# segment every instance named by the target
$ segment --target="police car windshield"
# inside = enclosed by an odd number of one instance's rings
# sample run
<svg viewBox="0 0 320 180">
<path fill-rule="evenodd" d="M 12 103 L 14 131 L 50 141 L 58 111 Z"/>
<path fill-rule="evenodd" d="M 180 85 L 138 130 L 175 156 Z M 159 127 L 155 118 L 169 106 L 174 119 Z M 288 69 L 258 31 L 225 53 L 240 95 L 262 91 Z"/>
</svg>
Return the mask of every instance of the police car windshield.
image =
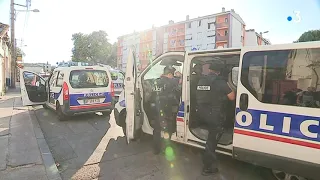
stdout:
<svg viewBox="0 0 320 180">
<path fill-rule="evenodd" d="M 70 72 L 70 77 L 69 81 L 72 88 L 91 88 L 108 87 L 109 81 L 109 79 L 106 72 L 102 70 L 74 70 Z"/>
</svg>

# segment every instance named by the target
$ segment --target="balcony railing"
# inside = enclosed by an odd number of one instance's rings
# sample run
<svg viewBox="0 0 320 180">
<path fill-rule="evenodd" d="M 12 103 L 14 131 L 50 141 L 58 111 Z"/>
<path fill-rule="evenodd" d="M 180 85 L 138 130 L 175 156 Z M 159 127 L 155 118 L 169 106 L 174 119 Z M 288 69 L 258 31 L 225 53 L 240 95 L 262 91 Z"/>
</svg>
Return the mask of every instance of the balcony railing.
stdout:
<svg viewBox="0 0 320 180">
<path fill-rule="evenodd" d="M 224 23 L 217 23 L 216 26 L 217 29 L 222 28 L 228 28 L 229 27 L 229 23 L 222 22 Z"/>
</svg>

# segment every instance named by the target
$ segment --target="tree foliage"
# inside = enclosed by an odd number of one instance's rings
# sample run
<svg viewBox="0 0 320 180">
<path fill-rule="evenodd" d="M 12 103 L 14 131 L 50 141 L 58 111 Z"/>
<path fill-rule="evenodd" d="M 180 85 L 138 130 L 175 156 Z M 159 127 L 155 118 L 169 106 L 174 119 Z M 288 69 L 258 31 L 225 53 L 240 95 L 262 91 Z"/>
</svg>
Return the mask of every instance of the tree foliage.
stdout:
<svg viewBox="0 0 320 180">
<path fill-rule="evenodd" d="M 89 34 L 77 33 L 76 33 L 72 35 L 72 39 L 74 46 L 72 50 L 72 61 L 81 62 L 90 62 L 107 64 L 111 66 L 116 66 L 116 48 L 117 50 L 116 44 L 111 45 L 108 41 L 108 35 L 105 31 L 99 30 L 101 31 L 95 31 Z"/>
<path fill-rule="evenodd" d="M 309 30 L 311 31 L 304 32 L 299 38 L 296 42 L 301 42 L 316 41 L 320 41 L 320 30 Z"/>
<path fill-rule="evenodd" d="M 23 50 L 18 47 L 16 47 L 16 54 L 19 55 L 25 56 L 26 54 L 22 51 Z"/>
</svg>

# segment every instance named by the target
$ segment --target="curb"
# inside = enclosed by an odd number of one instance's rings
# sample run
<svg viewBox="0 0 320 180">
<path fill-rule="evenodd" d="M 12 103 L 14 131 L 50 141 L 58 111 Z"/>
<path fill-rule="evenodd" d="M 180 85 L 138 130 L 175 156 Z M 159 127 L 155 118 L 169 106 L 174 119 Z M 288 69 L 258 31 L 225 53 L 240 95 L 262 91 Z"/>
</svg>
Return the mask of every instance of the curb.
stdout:
<svg viewBox="0 0 320 180">
<path fill-rule="evenodd" d="M 40 150 L 41 155 L 48 179 L 49 180 L 62 180 L 62 179 L 59 172 L 54 160 L 51 152 L 47 143 L 45 139 L 41 128 L 39 124 L 38 119 L 35 114 L 34 109 L 34 108 L 29 106 L 28 108 L 29 114 L 30 115 L 34 130 L 35 136 L 37 140 L 38 146 Z"/>
</svg>

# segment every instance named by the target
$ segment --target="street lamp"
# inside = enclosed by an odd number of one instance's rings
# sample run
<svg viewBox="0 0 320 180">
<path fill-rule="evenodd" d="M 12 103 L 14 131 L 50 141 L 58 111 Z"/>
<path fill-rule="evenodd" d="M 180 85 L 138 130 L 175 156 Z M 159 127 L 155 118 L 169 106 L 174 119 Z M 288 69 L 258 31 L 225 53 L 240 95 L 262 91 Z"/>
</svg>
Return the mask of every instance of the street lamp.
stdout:
<svg viewBox="0 0 320 180">
<path fill-rule="evenodd" d="M 270 31 L 263 31 L 265 32 L 260 32 L 260 37 L 262 42 L 263 40 L 262 34 L 270 33 L 268 32 Z"/>
<path fill-rule="evenodd" d="M 17 12 L 41 12 L 37 9 L 32 9 L 34 10 L 14 10 Z"/>
<path fill-rule="evenodd" d="M 16 76 L 16 52 L 15 35 L 15 18 L 16 12 L 41 12 L 37 9 L 29 10 L 15 10 L 15 6 L 19 6 L 27 8 L 29 7 L 27 3 L 27 5 L 23 5 L 14 3 L 14 0 L 11 0 L 10 7 L 11 25 L 11 87 L 14 88 L 15 88 L 15 83 L 17 79 Z"/>
</svg>

